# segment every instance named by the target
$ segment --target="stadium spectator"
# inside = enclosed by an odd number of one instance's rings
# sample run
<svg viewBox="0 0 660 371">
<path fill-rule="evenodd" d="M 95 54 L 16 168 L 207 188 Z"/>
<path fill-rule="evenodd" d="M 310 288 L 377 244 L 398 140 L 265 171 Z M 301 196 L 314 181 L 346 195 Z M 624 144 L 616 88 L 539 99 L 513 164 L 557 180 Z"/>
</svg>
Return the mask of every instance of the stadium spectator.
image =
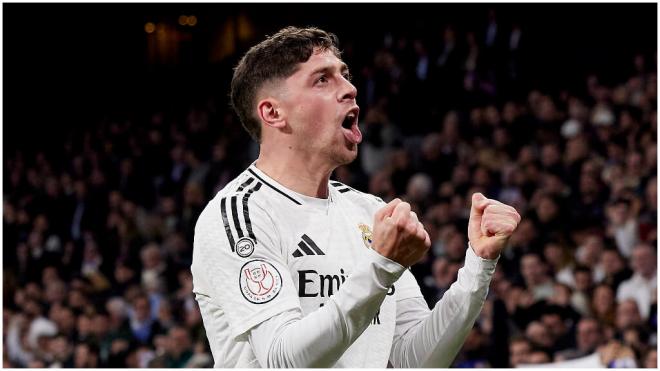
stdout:
<svg viewBox="0 0 660 371">
<path fill-rule="evenodd" d="M 599 323 L 595 318 L 590 317 L 586 317 L 578 321 L 576 335 L 576 344 L 575 348 L 562 351 L 557 353 L 555 357 L 555 361 L 562 361 L 569 360 L 586 356 L 594 352 L 603 340 L 602 330 Z"/>
<path fill-rule="evenodd" d="M 620 302 L 631 298 L 635 300 L 638 308 L 643 319 L 648 319 L 652 302 L 657 299 L 657 279 L 656 275 L 657 269 L 656 263 L 657 255 L 653 248 L 648 244 L 639 244 L 633 249 L 630 264 L 633 270 L 634 274 L 631 278 L 621 283 L 617 291 L 617 300 Z"/>
</svg>

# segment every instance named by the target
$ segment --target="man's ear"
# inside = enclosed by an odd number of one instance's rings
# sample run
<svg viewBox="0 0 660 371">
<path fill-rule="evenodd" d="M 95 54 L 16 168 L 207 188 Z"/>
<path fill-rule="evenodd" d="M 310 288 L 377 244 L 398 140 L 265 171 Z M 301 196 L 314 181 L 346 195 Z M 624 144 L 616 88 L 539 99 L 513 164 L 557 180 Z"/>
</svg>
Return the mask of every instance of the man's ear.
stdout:
<svg viewBox="0 0 660 371">
<path fill-rule="evenodd" d="M 283 109 L 280 106 L 278 101 L 275 98 L 270 97 L 263 99 L 258 102 L 258 114 L 262 122 L 271 127 L 280 129 L 286 126 Z"/>
</svg>

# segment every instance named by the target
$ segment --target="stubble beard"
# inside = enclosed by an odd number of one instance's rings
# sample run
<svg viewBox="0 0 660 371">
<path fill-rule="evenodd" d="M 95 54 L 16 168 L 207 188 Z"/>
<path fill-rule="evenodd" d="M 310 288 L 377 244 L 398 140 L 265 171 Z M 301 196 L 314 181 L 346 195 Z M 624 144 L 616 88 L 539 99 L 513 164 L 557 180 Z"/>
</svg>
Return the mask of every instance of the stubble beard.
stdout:
<svg viewBox="0 0 660 371">
<path fill-rule="evenodd" d="M 333 162 L 337 167 L 350 164 L 357 158 L 358 154 L 358 144 L 350 144 L 350 148 L 346 148 L 346 151 L 342 150 L 343 151 L 338 151 L 332 154 L 332 158 Z"/>
</svg>

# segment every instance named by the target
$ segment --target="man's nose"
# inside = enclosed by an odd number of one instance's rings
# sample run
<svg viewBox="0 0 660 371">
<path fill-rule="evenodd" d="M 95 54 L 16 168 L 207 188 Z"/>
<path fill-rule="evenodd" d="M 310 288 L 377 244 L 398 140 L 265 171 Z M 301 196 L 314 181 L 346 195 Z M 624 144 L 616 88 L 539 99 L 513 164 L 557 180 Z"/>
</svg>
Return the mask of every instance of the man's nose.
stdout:
<svg viewBox="0 0 660 371">
<path fill-rule="evenodd" d="M 344 82 L 344 86 L 342 88 L 340 95 L 340 101 L 347 100 L 355 100 L 357 95 L 357 88 L 349 81 L 343 78 Z"/>
</svg>

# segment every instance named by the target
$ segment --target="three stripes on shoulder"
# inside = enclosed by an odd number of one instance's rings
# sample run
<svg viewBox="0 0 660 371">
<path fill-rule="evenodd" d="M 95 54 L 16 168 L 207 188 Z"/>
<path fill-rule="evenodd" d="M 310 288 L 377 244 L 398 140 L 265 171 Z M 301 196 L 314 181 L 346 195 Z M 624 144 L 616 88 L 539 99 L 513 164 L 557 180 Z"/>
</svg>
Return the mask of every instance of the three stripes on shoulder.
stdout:
<svg viewBox="0 0 660 371">
<path fill-rule="evenodd" d="M 235 252 L 235 245 L 238 240 L 245 237 L 250 237 L 256 244 L 257 240 L 253 231 L 249 213 L 249 198 L 265 184 L 274 189 L 293 201 L 297 204 L 299 203 L 269 184 L 253 173 L 254 177 L 250 177 L 238 187 L 234 195 L 222 198 L 220 204 L 222 219 L 224 227 L 232 252 Z M 321 249 L 306 235 L 302 235 L 302 241 L 298 243 L 299 248 L 293 254 L 294 257 L 300 257 L 304 255 L 325 255 Z M 343 193 L 356 190 L 339 182 L 330 181 L 330 184 L 336 188 L 338 188 L 338 192 Z M 242 213 L 238 212 L 239 198 L 242 206 Z M 229 217 L 229 208 L 231 211 L 231 221 Z M 255 177 L 259 179 L 255 184 Z M 234 231 L 236 231 L 236 238 L 234 238 Z"/>
<path fill-rule="evenodd" d="M 230 199 L 230 204 L 233 224 L 229 224 L 227 200 L 228 196 L 221 199 L 221 213 L 224 227 L 233 253 L 235 250 L 235 241 L 232 229 L 236 230 L 237 240 L 247 236 L 251 238 L 256 244 L 256 238 L 253 232 L 249 214 L 249 207 L 248 205 L 249 199 L 253 193 L 258 191 L 261 187 L 262 183 L 258 182 L 251 188 L 242 194 L 242 214 L 238 214 L 238 198 L 241 197 L 240 192 L 242 192 L 254 182 L 255 178 L 251 177 L 240 185 L 236 192 Z M 241 218 L 245 227 L 245 232 L 243 229 L 241 223 Z"/>
</svg>

